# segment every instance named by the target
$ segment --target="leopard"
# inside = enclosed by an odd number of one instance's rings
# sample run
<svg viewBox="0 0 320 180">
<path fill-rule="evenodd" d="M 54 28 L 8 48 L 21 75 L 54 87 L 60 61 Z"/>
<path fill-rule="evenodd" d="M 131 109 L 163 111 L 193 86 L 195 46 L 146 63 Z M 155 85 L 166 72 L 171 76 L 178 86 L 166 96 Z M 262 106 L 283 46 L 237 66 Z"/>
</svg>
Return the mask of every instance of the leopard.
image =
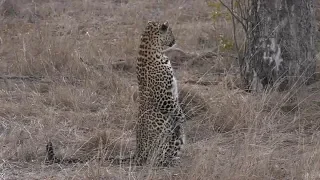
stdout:
<svg viewBox="0 0 320 180">
<path fill-rule="evenodd" d="M 157 166 L 173 166 L 179 161 L 183 147 L 185 143 L 185 130 L 184 126 L 186 119 L 178 100 L 178 91 L 177 82 L 170 59 L 164 53 L 165 49 L 173 46 L 176 40 L 173 34 L 172 29 L 167 21 L 163 23 L 156 21 L 149 21 L 144 31 L 141 36 L 141 41 L 138 54 L 137 61 L 138 97 L 138 120 L 136 130 L 136 147 L 135 160 L 138 165 L 152 163 Z"/>
<path fill-rule="evenodd" d="M 183 146 L 185 145 L 185 127 L 186 117 L 179 103 L 178 96 L 178 89 L 177 82 L 170 59 L 165 55 L 164 51 L 174 45 L 176 40 L 171 28 L 168 22 L 148 21 L 147 25 L 141 36 L 137 60 L 136 69 L 138 84 L 138 117 L 135 129 L 136 133 L 136 148 L 134 153 L 127 157 L 122 158 L 116 157 L 108 158 L 117 164 L 122 163 L 129 162 L 138 166 L 149 164 L 156 166 L 173 166 L 180 162 L 180 158 Z M 46 146 L 47 156 L 46 161 L 51 164 L 54 163 L 72 163 L 83 162 L 77 159 L 58 159 L 54 153 L 52 143 L 50 142 Z"/>
</svg>

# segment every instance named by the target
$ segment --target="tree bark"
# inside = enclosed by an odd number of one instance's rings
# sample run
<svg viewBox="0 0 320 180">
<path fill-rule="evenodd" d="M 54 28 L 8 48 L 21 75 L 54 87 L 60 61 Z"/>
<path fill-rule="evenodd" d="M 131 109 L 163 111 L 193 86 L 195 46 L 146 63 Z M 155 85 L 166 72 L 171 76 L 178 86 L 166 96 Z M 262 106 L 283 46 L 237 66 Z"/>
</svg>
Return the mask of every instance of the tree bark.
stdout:
<svg viewBox="0 0 320 180">
<path fill-rule="evenodd" d="M 258 91 L 262 90 L 268 87 L 276 87 L 280 90 L 288 89 L 310 82 L 314 75 L 316 66 L 315 34 L 316 29 L 314 9 L 313 5 L 314 1 L 310 0 L 252 0 L 250 14 L 247 44 L 244 61 L 241 65 L 241 71 L 244 82 L 251 90 Z"/>
</svg>

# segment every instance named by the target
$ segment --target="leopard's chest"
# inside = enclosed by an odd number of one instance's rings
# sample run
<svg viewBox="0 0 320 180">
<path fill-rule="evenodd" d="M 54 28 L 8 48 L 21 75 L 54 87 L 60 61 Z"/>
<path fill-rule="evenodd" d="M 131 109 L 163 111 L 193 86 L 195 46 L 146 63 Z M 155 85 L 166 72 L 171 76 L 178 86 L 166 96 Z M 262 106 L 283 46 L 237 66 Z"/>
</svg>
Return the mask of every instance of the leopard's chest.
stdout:
<svg viewBox="0 0 320 180">
<path fill-rule="evenodd" d="M 171 91 L 175 99 L 179 98 L 178 97 L 178 92 L 177 81 L 175 77 L 173 75 L 172 83 L 172 87 Z"/>
<path fill-rule="evenodd" d="M 170 60 L 164 55 L 155 54 L 154 56 L 148 58 L 148 63 L 145 63 L 138 73 L 139 74 L 140 72 L 140 76 L 144 77 L 143 78 L 139 78 L 145 82 L 141 82 L 142 87 L 141 88 L 142 91 L 147 91 L 152 94 L 153 93 L 159 94 L 163 93 L 168 94 L 167 92 L 169 91 L 175 99 L 178 98 L 178 94 L 177 81 L 174 75 L 173 68 L 172 68 Z M 154 97 L 151 94 L 150 97 Z"/>
</svg>

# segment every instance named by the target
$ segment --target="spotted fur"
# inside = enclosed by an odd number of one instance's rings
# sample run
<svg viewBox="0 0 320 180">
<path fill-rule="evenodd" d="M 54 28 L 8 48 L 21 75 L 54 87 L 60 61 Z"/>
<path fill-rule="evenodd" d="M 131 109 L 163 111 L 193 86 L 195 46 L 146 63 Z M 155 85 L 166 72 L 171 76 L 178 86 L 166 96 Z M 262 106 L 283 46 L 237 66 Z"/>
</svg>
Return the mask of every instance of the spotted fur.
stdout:
<svg viewBox="0 0 320 180">
<path fill-rule="evenodd" d="M 137 140 L 137 150 L 135 156 L 137 164 L 153 163 L 159 166 L 166 166 L 174 164 L 179 157 L 182 146 L 185 142 L 184 137 L 184 130 L 183 125 L 185 121 L 185 117 L 180 107 L 178 100 L 178 93 L 177 82 L 169 59 L 165 56 L 163 52 L 166 47 L 171 46 L 175 44 L 175 38 L 168 23 L 148 22 L 147 26 L 141 37 L 141 43 L 137 60 L 137 74 L 139 89 L 139 113 L 136 136 Z"/>
</svg>

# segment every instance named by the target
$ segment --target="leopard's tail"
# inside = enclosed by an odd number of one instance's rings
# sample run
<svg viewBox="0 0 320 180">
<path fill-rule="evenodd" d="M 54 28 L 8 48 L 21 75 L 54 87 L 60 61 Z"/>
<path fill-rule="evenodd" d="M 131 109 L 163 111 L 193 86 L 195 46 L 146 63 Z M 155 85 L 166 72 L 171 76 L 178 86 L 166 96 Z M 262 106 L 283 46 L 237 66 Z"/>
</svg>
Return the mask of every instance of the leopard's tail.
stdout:
<svg viewBox="0 0 320 180">
<path fill-rule="evenodd" d="M 135 164 L 135 154 L 131 154 L 127 156 L 121 156 L 109 157 L 107 160 L 111 162 L 113 164 L 119 165 L 122 164 L 132 165 Z"/>
<path fill-rule="evenodd" d="M 78 158 L 60 158 L 55 155 L 53 148 L 52 142 L 48 142 L 46 146 L 46 156 L 45 163 L 48 164 L 59 163 L 63 164 L 80 163 L 84 163 L 84 160 L 82 160 Z"/>
<path fill-rule="evenodd" d="M 55 163 L 64 164 L 81 163 L 85 163 L 86 161 L 79 158 L 60 158 L 55 155 L 53 148 L 52 142 L 48 142 L 46 146 L 46 156 L 45 163 L 47 164 L 51 164 Z M 107 161 L 109 161 L 113 164 L 118 164 L 116 165 L 125 164 L 133 165 L 134 163 L 135 155 L 133 154 L 128 155 L 130 156 L 121 156 L 111 157 L 107 158 Z"/>
</svg>

